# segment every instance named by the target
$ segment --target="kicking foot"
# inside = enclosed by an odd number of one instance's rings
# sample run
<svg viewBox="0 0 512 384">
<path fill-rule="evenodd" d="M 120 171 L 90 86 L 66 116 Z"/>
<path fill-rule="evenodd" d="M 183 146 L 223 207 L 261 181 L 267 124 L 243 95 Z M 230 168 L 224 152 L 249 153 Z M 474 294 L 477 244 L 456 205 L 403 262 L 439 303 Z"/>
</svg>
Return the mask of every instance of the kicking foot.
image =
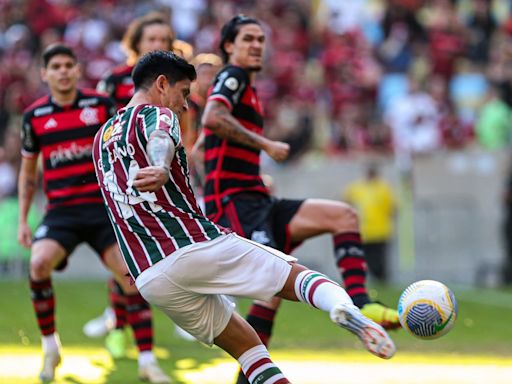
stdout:
<svg viewBox="0 0 512 384">
<path fill-rule="evenodd" d="M 343 328 L 348 330 L 358 336 L 368 351 L 373 354 L 384 359 L 390 359 L 394 354 L 396 350 L 394 343 L 381 326 L 364 316 L 356 306 L 345 304 L 339 304 L 331 310 L 330 314 L 331 320 Z"/>
<path fill-rule="evenodd" d="M 138 370 L 140 380 L 145 381 L 156 384 L 169 384 L 172 382 L 169 376 L 166 375 L 162 369 L 161 369 L 156 361 L 143 365 L 139 365 L 139 372 Z"/>
<path fill-rule="evenodd" d="M 103 313 L 103 314 L 96 318 L 90 320 L 84 325 L 83 330 L 85 335 L 91 338 L 96 338 L 103 337 L 110 331 L 114 328 L 115 322 L 115 314 L 111 307 L 107 307 Z"/>
<path fill-rule="evenodd" d="M 105 340 L 105 346 L 108 351 L 113 359 L 120 359 L 126 357 L 127 352 L 126 339 L 126 334 L 124 329 L 115 329 L 110 331 Z"/>
<path fill-rule="evenodd" d="M 385 329 L 396 329 L 401 327 L 401 324 L 400 324 L 397 310 L 387 307 L 381 303 L 377 302 L 370 302 L 372 303 L 365 304 L 360 310 L 363 315 L 380 325 Z"/>
<path fill-rule="evenodd" d="M 43 357 L 43 366 L 39 377 L 43 383 L 48 383 L 53 381 L 55 377 L 55 371 L 57 367 L 61 362 L 61 358 L 60 351 L 56 350 L 57 351 L 53 351 L 45 353 Z"/>
</svg>

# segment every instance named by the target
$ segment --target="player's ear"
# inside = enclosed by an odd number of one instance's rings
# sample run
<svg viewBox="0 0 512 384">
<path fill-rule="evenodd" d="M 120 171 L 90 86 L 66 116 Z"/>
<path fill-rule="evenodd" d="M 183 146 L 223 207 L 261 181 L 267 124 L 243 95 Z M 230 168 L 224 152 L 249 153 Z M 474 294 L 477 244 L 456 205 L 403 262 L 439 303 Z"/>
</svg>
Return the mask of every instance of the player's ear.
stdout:
<svg viewBox="0 0 512 384">
<path fill-rule="evenodd" d="M 224 48 L 227 54 L 230 55 L 233 53 L 233 48 L 234 42 L 228 42 L 224 43 Z"/>
<path fill-rule="evenodd" d="M 160 92 L 164 92 L 166 84 L 168 84 L 168 80 L 167 80 L 166 76 L 161 74 L 161 75 L 158 76 L 155 81 L 155 85 L 158 91 Z"/>
<path fill-rule="evenodd" d="M 46 67 L 42 67 L 40 70 L 40 75 L 43 82 L 46 83 L 47 81 L 47 72 Z"/>
<path fill-rule="evenodd" d="M 78 63 L 76 63 L 76 65 L 77 77 L 80 78 L 82 77 L 82 66 Z"/>
</svg>

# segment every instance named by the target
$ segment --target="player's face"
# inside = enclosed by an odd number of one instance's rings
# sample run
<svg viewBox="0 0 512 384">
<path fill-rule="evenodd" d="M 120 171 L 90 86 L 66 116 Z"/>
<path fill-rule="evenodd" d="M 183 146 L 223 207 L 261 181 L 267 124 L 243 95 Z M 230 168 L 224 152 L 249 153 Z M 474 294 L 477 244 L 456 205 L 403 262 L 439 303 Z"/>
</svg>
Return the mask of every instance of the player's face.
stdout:
<svg viewBox="0 0 512 384">
<path fill-rule="evenodd" d="M 45 68 L 43 68 L 41 73 L 43 81 L 47 83 L 52 93 L 60 93 L 64 94 L 74 92 L 76 88 L 78 80 L 80 76 L 80 69 L 78 64 L 71 56 L 60 54 L 52 57 Z"/>
<path fill-rule="evenodd" d="M 234 42 L 225 44 L 225 48 L 230 57 L 230 63 L 252 71 L 258 71 L 262 69 L 263 56 L 265 45 L 265 37 L 262 28 L 257 24 L 247 24 L 241 26 Z"/>
<path fill-rule="evenodd" d="M 162 104 L 170 109 L 180 117 L 184 112 L 188 110 L 188 98 L 190 94 L 190 89 L 191 81 L 187 79 L 177 81 L 174 85 L 170 85 L 167 81 L 164 92 L 163 96 Z"/>
<path fill-rule="evenodd" d="M 172 34 L 169 26 L 162 24 L 151 24 L 144 27 L 140 41 L 138 45 L 138 49 L 141 56 L 145 54 L 153 51 L 160 50 L 171 51 L 171 38 Z"/>
</svg>

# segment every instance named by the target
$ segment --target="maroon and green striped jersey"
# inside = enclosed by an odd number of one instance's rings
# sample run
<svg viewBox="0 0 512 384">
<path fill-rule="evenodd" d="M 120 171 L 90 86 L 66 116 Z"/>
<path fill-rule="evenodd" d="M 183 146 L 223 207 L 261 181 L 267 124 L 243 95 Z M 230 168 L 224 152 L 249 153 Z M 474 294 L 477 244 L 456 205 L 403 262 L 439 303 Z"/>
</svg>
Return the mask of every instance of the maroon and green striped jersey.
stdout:
<svg viewBox="0 0 512 384">
<path fill-rule="evenodd" d="M 205 155 L 204 155 L 206 178 L 204 197 L 207 216 L 215 221 L 222 213 L 222 202 L 229 196 L 243 192 L 255 192 L 269 194 L 260 176 L 260 150 L 219 137 L 209 129 L 205 128 Z M 255 88 L 251 86 L 249 75 L 243 68 L 229 65 L 222 69 L 216 77 L 207 100 L 213 100 L 224 103 L 239 122 L 247 129 L 263 136 L 263 112 Z"/>
<path fill-rule="evenodd" d="M 102 204 L 103 202 L 94 172 L 94 166 L 92 160 L 92 147 L 94 136 L 102 125 L 115 113 L 115 106 L 112 100 L 91 90 L 82 89 L 78 91 L 75 101 L 67 106 L 61 106 L 53 102 L 52 98 L 48 96 L 39 99 L 26 109 L 23 116 L 22 137 L 22 156 L 30 158 L 37 157 L 41 152 L 42 158 L 44 190 L 48 200 L 47 209 L 50 210 L 58 207 L 85 204 Z"/>
<path fill-rule="evenodd" d="M 225 229 L 213 223 L 204 216 L 195 199 L 188 177 L 188 168 L 185 151 L 181 143 L 179 122 L 176 115 L 166 108 L 149 105 L 139 105 L 134 107 L 120 109 L 115 116 L 106 123 L 96 135 L 93 150 L 93 158 L 100 187 L 124 258 L 134 279 L 143 271 L 179 249 L 192 244 L 211 240 L 226 233 Z M 175 155 L 171 164 L 169 179 L 161 189 L 152 193 L 140 192 L 131 184 L 138 170 L 150 166 L 146 149 L 149 136 L 156 129 L 164 130 L 170 135 L 176 147 Z"/>
</svg>

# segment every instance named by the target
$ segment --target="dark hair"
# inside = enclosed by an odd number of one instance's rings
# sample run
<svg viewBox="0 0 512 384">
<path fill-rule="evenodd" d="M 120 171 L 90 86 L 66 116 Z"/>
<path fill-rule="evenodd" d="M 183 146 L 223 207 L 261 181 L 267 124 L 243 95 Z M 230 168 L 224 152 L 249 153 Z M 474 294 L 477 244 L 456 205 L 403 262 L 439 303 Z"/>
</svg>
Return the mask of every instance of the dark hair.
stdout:
<svg viewBox="0 0 512 384">
<path fill-rule="evenodd" d="M 54 56 L 59 55 L 65 55 L 71 57 L 76 63 L 77 58 L 73 50 L 69 47 L 63 44 L 57 43 L 48 46 L 43 52 L 42 55 L 43 66 L 46 68 L 49 62 Z"/>
<path fill-rule="evenodd" d="M 152 12 L 134 20 L 128 27 L 122 39 L 122 45 L 128 56 L 129 61 L 135 62 L 140 53 L 138 47 L 137 47 L 141 40 L 145 27 L 156 24 L 167 26 L 171 29 L 171 33 L 169 36 L 169 50 L 173 49 L 172 48 L 174 37 L 170 24 L 166 19 L 164 15 L 158 12 Z"/>
<path fill-rule="evenodd" d="M 192 81 L 196 79 L 196 72 L 194 66 L 190 64 L 184 59 L 171 52 L 165 51 L 154 51 L 143 55 L 133 70 L 132 76 L 136 91 L 142 88 L 148 89 L 159 75 L 164 75 L 167 79 L 170 85 L 174 85 L 177 82 L 186 79 Z"/>
<path fill-rule="evenodd" d="M 220 41 L 219 46 L 224 63 L 227 63 L 229 59 L 229 56 L 224 47 L 226 42 L 234 42 L 239 31 L 241 25 L 251 24 L 255 24 L 260 25 L 260 23 L 257 19 L 246 16 L 242 14 L 240 14 L 234 17 L 223 26 L 221 30 L 221 37 Z"/>
</svg>

